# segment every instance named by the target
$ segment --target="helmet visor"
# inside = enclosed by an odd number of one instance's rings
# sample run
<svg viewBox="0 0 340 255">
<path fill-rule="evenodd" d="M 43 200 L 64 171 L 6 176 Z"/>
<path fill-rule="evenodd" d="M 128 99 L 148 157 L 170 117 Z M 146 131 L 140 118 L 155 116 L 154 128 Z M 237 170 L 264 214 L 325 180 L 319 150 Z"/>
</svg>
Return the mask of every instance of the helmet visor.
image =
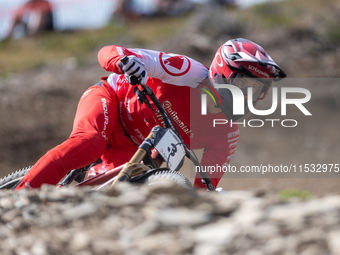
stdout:
<svg viewBox="0 0 340 255">
<path fill-rule="evenodd" d="M 255 78 L 250 77 L 243 74 L 237 74 L 236 77 L 231 80 L 231 83 L 241 89 L 244 95 L 247 96 L 248 94 L 248 88 L 252 88 L 252 97 L 253 101 L 260 100 L 264 98 L 266 94 L 268 88 L 267 84 L 263 83 L 261 79 Z"/>
<path fill-rule="evenodd" d="M 225 115 L 229 119 L 236 120 L 241 118 L 246 115 L 249 111 L 247 104 L 248 88 L 251 87 L 252 89 L 252 96 L 253 106 L 258 100 L 262 100 L 266 95 L 271 85 L 271 81 L 260 78 L 252 77 L 243 74 L 237 73 L 230 79 L 229 83 L 223 74 L 221 75 L 216 73 L 210 80 L 214 86 L 218 84 L 229 84 L 236 86 L 242 90 L 244 97 L 244 103 L 245 115 L 233 115 L 233 96 L 229 89 L 223 88 L 216 88 L 216 91 L 220 97 L 222 104 L 217 107 L 220 107 Z"/>
</svg>

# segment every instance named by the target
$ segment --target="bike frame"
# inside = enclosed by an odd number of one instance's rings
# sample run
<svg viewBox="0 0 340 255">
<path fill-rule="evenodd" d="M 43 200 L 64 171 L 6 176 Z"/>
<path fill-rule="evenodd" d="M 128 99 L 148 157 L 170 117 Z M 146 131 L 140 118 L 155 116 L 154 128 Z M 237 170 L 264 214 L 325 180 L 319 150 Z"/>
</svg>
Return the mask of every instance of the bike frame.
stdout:
<svg viewBox="0 0 340 255">
<path fill-rule="evenodd" d="M 104 183 L 117 176 L 122 170 L 126 164 L 123 164 L 113 169 L 103 173 L 101 173 L 93 177 L 86 180 L 75 185 L 75 187 L 80 186 L 95 185 L 99 185 Z"/>
</svg>

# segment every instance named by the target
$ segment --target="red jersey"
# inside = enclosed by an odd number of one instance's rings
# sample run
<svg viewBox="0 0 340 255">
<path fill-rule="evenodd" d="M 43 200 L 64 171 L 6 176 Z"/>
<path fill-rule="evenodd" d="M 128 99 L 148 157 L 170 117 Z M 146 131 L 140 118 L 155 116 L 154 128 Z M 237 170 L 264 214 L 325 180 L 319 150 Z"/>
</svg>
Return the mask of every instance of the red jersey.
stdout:
<svg viewBox="0 0 340 255">
<path fill-rule="evenodd" d="M 185 56 L 174 54 L 141 49 L 128 49 L 118 46 L 106 46 L 98 53 L 98 59 L 103 68 L 108 71 L 115 72 L 106 79 L 116 94 L 119 107 L 119 115 L 122 126 L 126 132 L 135 144 L 139 145 L 149 133 L 152 127 L 159 125 L 163 126 L 162 117 L 153 111 L 145 104 L 140 104 L 134 91 L 134 87 L 127 82 L 118 65 L 120 59 L 125 55 L 134 55 L 143 61 L 148 72 L 148 77 L 147 84 L 153 91 L 171 118 L 174 120 L 185 143 L 190 145 L 191 149 L 204 149 L 201 165 L 206 166 L 226 166 L 230 161 L 235 150 L 237 144 L 239 133 L 237 125 L 218 125 L 213 128 L 213 119 L 225 119 L 223 113 L 215 115 L 211 114 L 205 115 L 201 115 L 201 105 L 200 98 L 201 90 L 197 88 L 203 80 L 207 78 L 208 74 L 208 68 L 196 61 Z M 218 179 L 224 174 L 222 173 L 217 173 L 213 176 Z"/>
</svg>

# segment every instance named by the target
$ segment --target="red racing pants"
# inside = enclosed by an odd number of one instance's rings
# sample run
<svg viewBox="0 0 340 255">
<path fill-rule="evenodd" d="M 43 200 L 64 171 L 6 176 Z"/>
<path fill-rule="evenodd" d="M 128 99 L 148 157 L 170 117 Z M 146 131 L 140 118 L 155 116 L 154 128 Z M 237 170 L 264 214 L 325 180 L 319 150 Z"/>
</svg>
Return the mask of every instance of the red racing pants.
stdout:
<svg viewBox="0 0 340 255">
<path fill-rule="evenodd" d="M 94 162 L 100 157 L 103 162 L 96 168 L 100 170 L 106 171 L 129 161 L 132 156 L 137 149 L 137 147 L 124 132 L 119 119 L 118 104 L 115 92 L 106 82 L 101 82 L 96 85 L 89 88 L 83 95 L 79 102 L 75 118 L 71 135 L 66 141 L 52 149 L 39 159 L 29 172 L 25 176 L 22 182 L 17 186 L 16 190 L 24 188 L 39 188 L 43 183 L 56 185 L 69 171 L 86 166 Z"/>
</svg>

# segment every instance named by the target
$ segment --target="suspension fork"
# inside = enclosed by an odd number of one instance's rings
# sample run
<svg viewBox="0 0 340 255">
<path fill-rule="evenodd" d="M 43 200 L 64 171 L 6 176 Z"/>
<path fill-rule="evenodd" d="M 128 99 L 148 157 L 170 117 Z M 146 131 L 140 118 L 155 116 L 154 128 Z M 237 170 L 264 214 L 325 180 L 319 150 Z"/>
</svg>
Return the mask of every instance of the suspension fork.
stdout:
<svg viewBox="0 0 340 255">
<path fill-rule="evenodd" d="M 134 168 L 135 167 L 131 167 L 135 164 L 139 164 L 148 154 L 150 152 L 154 145 L 154 136 L 157 131 L 161 127 L 158 125 L 152 129 L 147 138 L 141 144 L 136 152 L 130 160 L 123 168 L 122 170 L 115 179 L 111 186 L 112 188 L 116 183 L 120 182 L 129 181 L 133 175 L 137 173 Z"/>
</svg>

